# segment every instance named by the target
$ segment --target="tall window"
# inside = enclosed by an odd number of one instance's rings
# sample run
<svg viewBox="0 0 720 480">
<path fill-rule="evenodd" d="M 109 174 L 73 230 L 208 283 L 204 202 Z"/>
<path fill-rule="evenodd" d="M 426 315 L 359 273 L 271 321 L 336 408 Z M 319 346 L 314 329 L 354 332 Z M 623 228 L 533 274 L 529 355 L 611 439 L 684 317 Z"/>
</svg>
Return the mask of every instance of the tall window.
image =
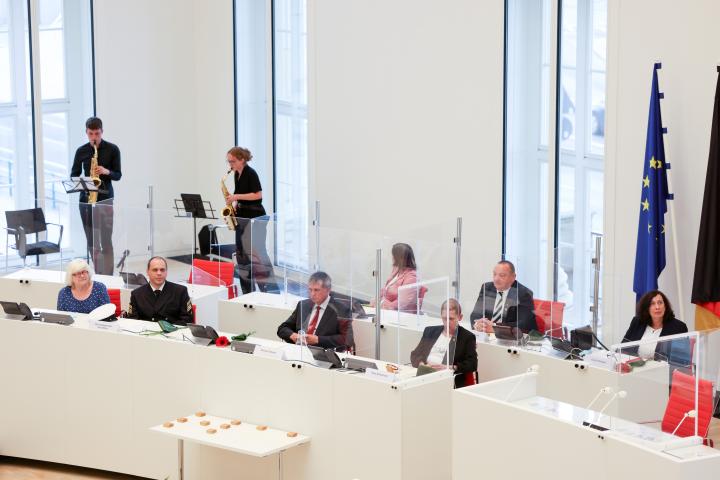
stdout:
<svg viewBox="0 0 720 480">
<path fill-rule="evenodd" d="M 589 323 L 591 319 L 590 308 L 593 291 L 593 270 L 592 259 L 595 254 L 595 238 L 603 236 L 603 197 L 606 42 L 607 34 L 607 0 L 562 0 L 561 8 L 560 63 L 560 119 L 558 127 L 559 145 L 559 177 L 557 222 L 558 226 L 557 279 L 567 284 L 558 285 L 558 292 L 562 293 L 560 300 L 566 301 L 565 322 L 579 325 Z"/>
<path fill-rule="evenodd" d="M 278 261 L 287 265 L 305 269 L 309 266 L 309 214 L 307 117 L 307 18 L 306 0 L 274 0 L 274 60 L 275 74 L 274 78 L 275 106 L 275 177 L 276 211 L 281 218 L 277 234 Z"/>
<path fill-rule="evenodd" d="M 237 131 L 238 143 L 251 149 L 254 156 L 254 167 L 258 172 L 264 187 L 264 205 L 268 211 L 274 210 L 277 219 L 269 229 L 274 238 L 274 248 L 270 249 L 276 264 L 302 269 L 309 268 L 309 212 L 307 124 L 307 31 L 306 0 L 235 0 L 236 102 Z"/>
<path fill-rule="evenodd" d="M 595 238 L 603 235 L 603 175 L 607 17 L 607 0 L 506 0 L 506 156 L 506 219 L 505 256 L 519 264 L 518 278 L 534 290 L 537 298 L 552 298 L 565 303 L 564 320 L 567 325 L 589 324 L 593 287 L 593 259 L 595 252 Z M 552 121 L 549 99 L 556 86 L 550 82 L 553 71 L 558 71 L 557 122 L 554 131 L 557 138 L 550 137 Z M 559 38 L 559 69 L 551 59 L 551 38 Z M 556 251 L 548 246 L 548 226 L 554 220 Z M 552 31 L 551 12 L 555 4 L 560 14 L 557 24 L 560 31 Z M 552 169 L 548 168 L 548 162 L 554 162 L 557 180 L 555 192 L 550 191 Z M 558 144 L 557 159 L 549 158 L 549 145 Z"/>
<path fill-rule="evenodd" d="M 548 299 L 552 294 L 552 286 L 548 284 L 548 239 L 549 149 L 549 102 L 547 93 L 550 61 L 550 0 L 507 0 L 506 63 L 506 146 L 506 223 L 505 258 L 515 262 L 519 280 L 532 290 L 537 298 Z"/>
<path fill-rule="evenodd" d="M 62 187 L 61 180 L 68 178 L 76 147 L 87 141 L 84 137 L 84 120 L 93 113 L 93 97 L 90 0 L 34 0 L 37 7 L 34 15 L 30 17 L 26 0 L 0 0 L 0 205 L 6 210 L 42 207 L 48 221 L 65 225 L 62 247 L 82 253 L 84 242 L 75 210 L 69 208 L 70 199 Z M 37 30 L 38 44 L 32 53 L 38 59 L 39 71 L 31 72 L 39 79 L 40 91 L 31 92 L 30 28 Z M 40 117 L 42 137 L 34 138 L 31 93 L 40 107 L 37 113 Z M 42 156 L 33 157 L 33 145 L 42 142 Z M 0 246 L 4 255 L 6 236 L 1 234 Z M 36 184 L 43 195 L 36 195 Z"/>
</svg>

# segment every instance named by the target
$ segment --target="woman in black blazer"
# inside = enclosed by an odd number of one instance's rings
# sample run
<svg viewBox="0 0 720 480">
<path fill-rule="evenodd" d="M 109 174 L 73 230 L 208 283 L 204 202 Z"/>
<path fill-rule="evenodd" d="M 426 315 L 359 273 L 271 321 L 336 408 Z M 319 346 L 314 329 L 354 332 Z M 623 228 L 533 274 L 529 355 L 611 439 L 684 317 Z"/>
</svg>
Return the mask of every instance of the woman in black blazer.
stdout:
<svg viewBox="0 0 720 480">
<path fill-rule="evenodd" d="M 643 295 L 637 304 L 636 313 L 624 337 L 622 342 L 643 341 L 651 342 L 661 337 L 689 332 L 686 324 L 675 317 L 670 303 L 665 294 L 658 290 L 652 290 Z M 657 342 L 654 353 L 654 359 L 668 361 L 673 364 L 685 366 L 690 364 L 690 350 L 688 338 L 674 341 Z M 627 353 L 643 355 L 642 348 L 636 347 Z"/>
<path fill-rule="evenodd" d="M 437 370 L 443 370 L 449 363 L 455 374 L 455 388 L 465 387 L 465 374 L 476 371 L 478 362 L 475 335 L 458 325 L 462 318 L 461 306 L 457 300 L 450 299 L 441 306 L 442 325 L 426 327 L 423 331 L 423 335 L 418 345 L 411 353 L 411 364 L 416 368 L 421 364 L 429 366 Z"/>
</svg>

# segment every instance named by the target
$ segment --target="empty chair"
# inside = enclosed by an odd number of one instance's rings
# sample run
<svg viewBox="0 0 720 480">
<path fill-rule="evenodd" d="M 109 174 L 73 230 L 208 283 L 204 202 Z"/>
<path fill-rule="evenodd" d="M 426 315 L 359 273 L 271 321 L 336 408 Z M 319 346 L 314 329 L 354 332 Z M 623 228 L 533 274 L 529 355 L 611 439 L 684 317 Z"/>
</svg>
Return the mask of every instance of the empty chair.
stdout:
<svg viewBox="0 0 720 480">
<path fill-rule="evenodd" d="M 27 255 L 36 256 L 57 253 L 61 253 L 61 266 L 62 264 L 62 258 L 61 245 L 63 230 L 63 226 L 55 223 L 46 222 L 42 208 L 35 208 L 33 209 L 10 211 L 6 211 L 6 230 L 8 238 L 12 234 L 16 243 L 13 245 L 6 241 L 6 270 L 8 267 L 8 247 L 17 250 L 18 254 L 23 260 L 25 266 Z M 46 240 L 40 240 L 40 233 L 47 232 L 47 225 L 53 225 L 59 227 L 59 232 L 57 244 Z M 27 237 L 32 234 L 35 234 L 35 242 L 30 244 Z"/>
<path fill-rule="evenodd" d="M 534 299 L 534 308 L 536 317 L 537 329 L 542 333 L 550 332 L 550 336 L 562 339 L 563 335 L 562 323 L 563 325 L 563 316 L 565 303 L 561 302 L 555 302 L 547 300 Z"/>
</svg>

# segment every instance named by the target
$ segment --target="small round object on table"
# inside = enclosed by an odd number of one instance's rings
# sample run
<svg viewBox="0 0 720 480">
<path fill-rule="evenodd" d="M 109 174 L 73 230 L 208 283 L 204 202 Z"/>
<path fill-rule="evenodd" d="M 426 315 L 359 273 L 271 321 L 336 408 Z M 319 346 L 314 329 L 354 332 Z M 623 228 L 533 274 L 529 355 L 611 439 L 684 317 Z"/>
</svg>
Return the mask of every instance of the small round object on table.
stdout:
<svg viewBox="0 0 720 480">
<path fill-rule="evenodd" d="M 163 425 L 163 427 L 168 428 L 170 428 L 174 426 L 175 425 L 171 422 L 165 422 Z"/>
<path fill-rule="evenodd" d="M 241 422 L 242 421 L 238 420 L 235 419 L 230 421 L 231 425 L 232 425 L 236 426 L 241 424 Z"/>
<path fill-rule="evenodd" d="M 220 428 L 223 429 L 228 429 L 230 428 L 230 424 L 224 423 L 220 425 Z"/>
<path fill-rule="evenodd" d="M 210 421 L 204 420 L 200 422 L 201 427 L 202 426 L 206 426 L 210 425 Z"/>
<path fill-rule="evenodd" d="M 293 438 L 297 436 L 299 434 L 296 432 L 287 432 L 287 437 Z"/>
<path fill-rule="evenodd" d="M 217 430 L 213 428 L 210 428 L 205 431 L 209 434 L 214 434 L 218 431 Z"/>
<path fill-rule="evenodd" d="M 255 428 L 259 431 L 263 431 L 267 430 L 268 427 L 263 425 L 259 425 Z"/>
<path fill-rule="evenodd" d="M 181 418 L 177 418 L 177 422 L 180 423 L 185 423 L 189 420 L 185 417 L 179 417 Z"/>
<path fill-rule="evenodd" d="M 194 414 L 198 417 L 203 417 L 207 414 L 206 413 L 202 411 L 199 411 Z"/>
</svg>

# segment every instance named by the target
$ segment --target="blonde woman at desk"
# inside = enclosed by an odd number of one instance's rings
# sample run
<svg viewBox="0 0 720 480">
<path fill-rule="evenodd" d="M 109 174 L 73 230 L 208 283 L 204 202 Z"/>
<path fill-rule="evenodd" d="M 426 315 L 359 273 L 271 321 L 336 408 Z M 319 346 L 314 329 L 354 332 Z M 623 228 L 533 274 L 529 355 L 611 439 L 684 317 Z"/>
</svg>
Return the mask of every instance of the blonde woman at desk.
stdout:
<svg viewBox="0 0 720 480">
<path fill-rule="evenodd" d="M 399 296 L 399 291 L 400 287 L 413 284 L 417 282 L 417 269 L 413 250 L 408 244 L 402 243 L 396 243 L 392 248 L 391 252 L 393 259 L 393 269 L 381 292 L 381 308 L 388 310 L 398 310 L 409 313 L 417 313 L 418 308 L 422 306 L 422 300 L 426 291 L 425 287 L 403 289 L 403 291 Z M 375 306 L 375 302 L 371 301 L 371 306 Z"/>
<path fill-rule="evenodd" d="M 81 313 L 89 313 L 97 307 L 110 303 L 110 299 L 106 287 L 102 282 L 93 282 L 91 270 L 87 262 L 81 259 L 70 261 L 66 269 L 66 286 L 59 291 L 57 303 L 57 310 Z"/>
</svg>

